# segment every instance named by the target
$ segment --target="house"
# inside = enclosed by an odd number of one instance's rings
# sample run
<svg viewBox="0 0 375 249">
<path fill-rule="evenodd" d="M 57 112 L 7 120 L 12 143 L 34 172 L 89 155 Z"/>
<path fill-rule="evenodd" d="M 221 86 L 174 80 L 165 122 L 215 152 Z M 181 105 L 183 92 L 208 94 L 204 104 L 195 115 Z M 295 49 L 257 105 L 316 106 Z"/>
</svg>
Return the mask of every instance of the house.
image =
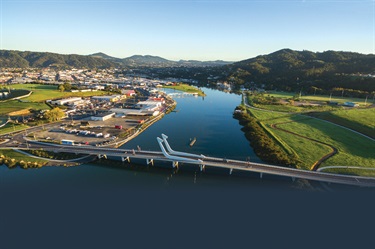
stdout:
<svg viewBox="0 0 375 249">
<path fill-rule="evenodd" d="M 135 96 L 136 94 L 137 93 L 133 90 L 123 90 L 125 89 L 121 90 L 122 94 L 123 94 L 130 97 L 131 96 Z"/>
</svg>

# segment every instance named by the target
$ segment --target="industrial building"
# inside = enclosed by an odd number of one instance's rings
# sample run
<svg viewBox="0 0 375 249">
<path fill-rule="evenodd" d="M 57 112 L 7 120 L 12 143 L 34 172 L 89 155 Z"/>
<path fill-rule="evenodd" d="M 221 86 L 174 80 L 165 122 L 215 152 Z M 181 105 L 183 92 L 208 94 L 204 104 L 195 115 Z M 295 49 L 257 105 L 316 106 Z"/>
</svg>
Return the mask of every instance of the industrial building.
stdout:
<svg viewBox="0 0 375 249">
<path fill-rule="evenodd" d="M 158 110 L 152 111 L 141 109 L 127 109 L 113 108 L 109 110 L 112 112 L 114 112 L 117 117 L 132 116 L 155 116 L 159 114 L 159 112 Z"/>
<path fill-rule="evenodd" d="M 122 99 L 125 99 L 126 97 L 126 95 L 113 95 L 109 96 L 94 96 L 91 98 L 93 101 L 106 102 L 116 102 Z"/>
<path fill-rule="evenodd" d="M 74 97 L 70 98 L 62 99 L 47 101 L 47 102 L 51 103 L 53 105 L 62 105 L 69 104 L 80 103 L 82 102 L 82 98 L 80 97 Z"/>
<path fill-rule="evenodd" d="M 115 115 L 115 113 L 113 112 L 109 112 L 111 113 L 104 113 L 96 115 L 91 117 L 91 120 L 96 121 L 105 121 L 109 119 L 114 117 Z"/>
</svg>

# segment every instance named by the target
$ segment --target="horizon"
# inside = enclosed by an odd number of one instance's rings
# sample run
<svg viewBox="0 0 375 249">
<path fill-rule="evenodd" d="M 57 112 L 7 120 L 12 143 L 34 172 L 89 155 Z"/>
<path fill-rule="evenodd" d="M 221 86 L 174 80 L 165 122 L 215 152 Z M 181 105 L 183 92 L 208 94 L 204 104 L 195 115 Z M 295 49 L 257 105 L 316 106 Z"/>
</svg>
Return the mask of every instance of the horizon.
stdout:
<svg viewBox="0 0 375 249">
<path fill-rule="evenodd" d="M 355 52 L 365 54 L 375 54 L 375 0 L 306 1 L 230 1 L 204 0 L 200 1 L 180 0 L 152 0 L 138 1 L 126 0 L 98 1 L 86 0 L 74 1 L 0 0 L 0 7 L 0 49 L 9 50 L 88 55 L 101 52 L 116 58 L 125 58 L 135 55 L 145 55 L 158 56 L 172 61 L 187 60 L 212 61 L 219 60 L 235 62 L 267 54 L 287 48 L 297 51 L 307 50 L 313 52 L 336 51 Z"/>
<path fill-rule="evenodd" d="M 317 51 L 313 51 L 306 49 L 301 50 L 297 50 L 289 48 L 283 48 L 278 50 L 270 52 L 269 54 L 259 54 L 252 57 L 246 58 L 240 60 L 234 61 L 229 61 L 222 59 L 199 60 L 195 59 L 186 59 L 182 58 L 175 60 L 163 57 L 164 56 L 145 54 L 135 54 L 125 57 L 120 58 L 109 54 L 104 52 L 97 52 L 88 54 L 70 53 L 61 53 L 50 51 L 38 51 L 22 50 L 10 49 L 12 50 L 4 49 L 0 49 L 0 51 L 3 50 L 13 51 L 24 52 L 29 52 L 46 53 L 50 53 L 66 55 L 91 56 L 95 54 L 100 54 L 100 53 L 110 57 L 113 57 L 117 59 L 124 59 L 129 58 L 135 56 L 141 56 L 145 57 L 146 56 L 159 57 L 166 60 L 178 62 L 179 61 L 203 61 L 201 62 L 208 61 L 222 61 L 234 63 L 239 62 L 241 61 L 255 58 L 255 57 L 267 55 L 283 50 L 290 50 L 298 52 L 307 51 L 314 53 L 323 53 L 329 51 L 340 52 L 357 53 L 367 55 L 375 55 L 375 53 L 370 53 L 366 54 L 355 51 L 345 51 L 333 50 Z"/>
</svg>

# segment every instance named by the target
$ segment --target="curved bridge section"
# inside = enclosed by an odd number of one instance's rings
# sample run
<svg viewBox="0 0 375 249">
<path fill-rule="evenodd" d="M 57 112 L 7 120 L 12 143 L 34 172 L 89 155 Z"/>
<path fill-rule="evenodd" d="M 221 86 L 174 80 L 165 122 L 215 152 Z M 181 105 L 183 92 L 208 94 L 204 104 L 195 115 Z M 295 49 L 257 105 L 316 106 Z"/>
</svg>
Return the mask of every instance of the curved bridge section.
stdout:
<svg viewBox="0 0 375 249">
<path fill-rule="evenodd" d="M 172 167 L 178 167 L 179 162 L 199 166 L 201 171 L 208 167 L 228 169 L 230 175 L 234 171 L 246 171 L 259 173 L 261 178 L 265 174 L 275 175 L 289 177 L 293 180 L 298 179 L 303 179 L 323 182 L 370 187 L 375 187 L 375 178 L 346 175 L 333 174 L 316 171 L 309 171 L 277 166 L 273 165 L 247 162 L 248 161 L 228 160 L 223 158 L 209 157 L 182 152 L 174 151 L 167 142 L 167 136 L 163 134 L 163 139 L 158 137 L 157 141 L 162 152 L 154 151 L 129 150 L 123 149 L 86 146 L 63 145 L 44 143 L 34 141 L 28 141 L 27 148 L 36 149 L 42 149 L 57 152 L 64 152 L 80 154 L 96 155 L 100 158 L 110 156 L 119 157 L 124 161 L 130 162 L 131 158 L 145 159 L 148 164 L 153 164 L 154 160 L 172 162 Z M 164 144 L 168 148 L 165 150 Z"/>
</svg>

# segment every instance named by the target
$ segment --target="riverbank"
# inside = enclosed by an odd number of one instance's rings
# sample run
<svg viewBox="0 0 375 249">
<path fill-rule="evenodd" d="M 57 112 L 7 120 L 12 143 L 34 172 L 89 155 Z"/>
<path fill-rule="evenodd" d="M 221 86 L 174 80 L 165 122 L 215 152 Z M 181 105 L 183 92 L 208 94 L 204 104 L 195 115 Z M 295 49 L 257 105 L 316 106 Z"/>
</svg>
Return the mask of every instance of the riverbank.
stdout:
<svg viewBox="0 0 375 249">
<path fill-rule="evenodd" d="M 269 105 L 264 109 L 260 106 L 254 107 L 248 104 L 252 100 L 244 96 L 244 100 L 247 110 L 266 131 L 270 137 L 279 143 L 288 154 L 294 154 L 297 158 L 299 169 L 316 170 L 321 167 L 338 166 L 344 166 L 339 168 L 334 168 L 335 173 L 344 174 L 349 173 L 346 167 L 352 168 L 350 173 L 358 175 L 368 175 L 372 172 L 364 174 L 360 168 L 374 168 L 375 159 L 372 155 L 375 148 L 375 144 L 372 138 L 349 129 L 337 124 L 332 123 L 304 114 L 292 112 L 282 112 L 279 105 Z M 353 116 L 362 116 L 369 111 L 361 112 L 365 109 L 352 109 L 342 111 L 353 113 Z M 371 118 L 370 118 L 363 123 L 367 124 Z M 316 111 L 314 113 L 325 113 Z M 275 110 L 270 108 L 275 106 Z M 349 118 L 346 122 L 350 122 Z"/>
<path fill-rule="evenodd" d="M 27 168 L 47 166 L 76 166 L 85 163 L 89 163 L 95 161 L 97 157 L 89 156 L 85 156 L 81 158 L 64 160 L 59 160 L 37 156 L 27 152 L 23 151 L 9 149 L 0 150 L 0 156 L 6 160 L 6 165 L 10 168 L 14 167 L 19 166 L 25 169 Z M 120 140 L 113 141 L 113 142 L 105 145 L 105 147 L 118 147 L 125 144 L 135 138 L 153 124 L 160 120 L 167 114 L 173 111 L 176 106 L 176 101 L 170 97 L 166 95 L 166 108 L 156 116 L 152 116 L 146 119 L 144 123 L 131 129 L 126 132 L 126 136 L 120 138 Z M 25 164 L 24 161 L 29 162 Z M 0 164 L 3 164 L 3 160 Z"/>
<path fill-rule="evenodd" d="M 169 86 L 164 86 L 164 88 L 172 89 L 188 93 L 192 94 L 196 93 L 199 96 L 206 96 L 206 95 L 203 91 L 198 88 L 197 87 L 186 84 L 184 84 L 180 83 L 175 85 Z"/>
</svg>

